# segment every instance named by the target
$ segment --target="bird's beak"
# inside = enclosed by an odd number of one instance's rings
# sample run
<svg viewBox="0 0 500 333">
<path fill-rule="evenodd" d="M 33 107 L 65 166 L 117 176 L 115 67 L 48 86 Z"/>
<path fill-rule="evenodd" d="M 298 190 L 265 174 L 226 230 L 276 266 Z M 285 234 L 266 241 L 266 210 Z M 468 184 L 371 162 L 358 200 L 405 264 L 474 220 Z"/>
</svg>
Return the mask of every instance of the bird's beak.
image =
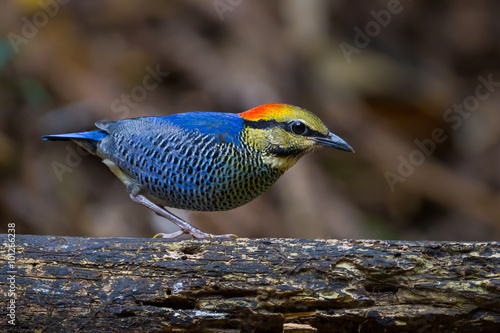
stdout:
<svg viewBox="0 0 500 333">
<path fill-rule="evenodd" d="M 350 152 L 354 152 L 354 149 L 345 141 L 339 137 L 334 134 L 330 132 L 327 137 L 319 138 L 321 137 L 315 138 L 315 143 L 322 146 L 329 147 Z"/>
</svg>

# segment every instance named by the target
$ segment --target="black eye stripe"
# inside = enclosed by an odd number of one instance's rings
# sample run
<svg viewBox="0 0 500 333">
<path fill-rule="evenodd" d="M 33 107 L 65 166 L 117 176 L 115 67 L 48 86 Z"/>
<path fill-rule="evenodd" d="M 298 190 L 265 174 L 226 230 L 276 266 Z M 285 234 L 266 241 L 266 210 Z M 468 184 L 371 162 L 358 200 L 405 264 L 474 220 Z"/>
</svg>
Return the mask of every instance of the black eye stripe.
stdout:
<svg viewBox="0 0 500 333">
<path fill-rule="evenodd" d="M 291 122 L 278 122 L 274 120 L 264 120 L 254 121 L 244 120 L 245 126 L 253 128 L 262 129 L 266 129 L 275 127 L 279 127 L 289 132 L 294 133 L 291 130 Z M 324 134 L 318 131 L 312 129 L 304 124 L 307 128 L 307 132 L 306 136 L 311 137 L 319 137 L 324 138 L 328 137 L 328 133 Z M 294 122 L 296 121 L 292 121 L 292 123 Z"/>
<path fill-rule="evenodd" d="M 256 121 L 244 120 L 244 123 L 246 127 L 249 127 L 259 129 L 266 129 L 274 127 L 280 126 L 281 123 L 276 122 L 278 121 L 272 120 L 260 120 Z"/>
</svg>

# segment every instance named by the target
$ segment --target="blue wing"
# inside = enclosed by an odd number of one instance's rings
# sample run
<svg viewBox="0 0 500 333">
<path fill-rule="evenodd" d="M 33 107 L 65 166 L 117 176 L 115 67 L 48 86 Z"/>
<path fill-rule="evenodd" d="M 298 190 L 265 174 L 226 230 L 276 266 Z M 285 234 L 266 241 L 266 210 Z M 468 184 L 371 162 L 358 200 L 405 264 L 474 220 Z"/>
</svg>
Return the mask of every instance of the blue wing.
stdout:
<svg viewBox="0 0 500 333">
<path fill-rule="evenodd" d="M 243 119 L 236 114 L 228 113 L 206 112 L 192 112 L 190 113 L 185 113 L 175 114 L 164 117 L 157 117 L 162 121 L 167 121 L 180 127 L 187 130 L 197 130 L 206 135 L 214 136 L 218 141 L 225 142 L 231 142 L 236 144 L 240 144 L 240 138 L 244 125 Z"/>
<path fill-rule="evenodd" d="M 217 141 L 225 143 L 230 142 L 239 145 L 242 131 L 244 126 L 243 119 L 236 114 L 211 112 L 191 112 L 189 113 L 183 113 L 160 117 L 145 117 L 129 119 L 113 122 L 101 122 L 95 123 L 98 127 L 106 131 L 113 131 L 114 126 L 120 126 L 122 122 L 131 121 L 135 121 L 150 122 L 154 127 L 169 126 L 174 125 L 186 131 L 198 131 L 203 134 L 214 137 Z"/>
<path fill-rule="evenodd" d="M 243 119 L 236 114 L 211 112 L 192 112 L 176 114 L 162 117 L 146 117 L 127 119 L 116 121 L 100 121 L 95 124 L 100 130 L 93 131 L 51 135 L 42 136 L 44 140 L 59 141 L 72 140 L 83 146 L 95 155 L 98 144 L 112 132 L 126 123 L 133 122 L 149 122 L 152 126 L 157 128 L 164 126 L 168 127 L 174 125 L 187 131 L 198 131 L 203 134 L 213 137 L 216 141 L 224 143 L 232 143 L 238 146 L 241 142 L 241 132 L 244 126 Z"/>
</svg>

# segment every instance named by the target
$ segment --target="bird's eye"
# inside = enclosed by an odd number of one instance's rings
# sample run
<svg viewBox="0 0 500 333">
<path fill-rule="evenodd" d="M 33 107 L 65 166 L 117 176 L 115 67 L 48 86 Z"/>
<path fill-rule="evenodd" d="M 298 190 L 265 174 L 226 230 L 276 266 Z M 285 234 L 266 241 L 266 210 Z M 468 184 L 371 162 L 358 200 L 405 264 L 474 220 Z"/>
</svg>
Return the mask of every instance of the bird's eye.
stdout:
<svg viewBox="0 0 500 333">
<path fill-rule="evenodd" d="M 307 126 L 303 123 L 299 121 L 295 121 L 290 124 L 290 128 L 293 133 L 299 135 L 304 135 L 307 131 Z"/>
</svg>

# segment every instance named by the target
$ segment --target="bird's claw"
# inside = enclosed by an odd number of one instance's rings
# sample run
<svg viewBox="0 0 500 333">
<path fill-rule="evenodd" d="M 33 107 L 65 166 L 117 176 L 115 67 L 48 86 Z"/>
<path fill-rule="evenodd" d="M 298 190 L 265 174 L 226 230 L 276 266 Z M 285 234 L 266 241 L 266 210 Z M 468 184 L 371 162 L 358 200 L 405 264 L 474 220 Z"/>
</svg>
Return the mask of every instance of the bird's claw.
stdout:
<svg viewBox="0 0 500 333">
<path fill-rule="evenodd" d="M 153 236 L 153 238 L 160 238 L 173 239 L 181 236 L 185 233 L 181 230 L 171 233 L 158 233 Z"/>
<path fill-rule="evenodd" d="M 199 230 L 198 231 L 190 230 L 182 231 L 184 230 L 180 230 L 175 232 L 169 233 L 158 233 L 153 236 L 153 238 L 158 238 L 173 239 L 181 236 L 185 234 L 188 234 L 197 239 L 212 238 L 238 238 L 238 236 L 233 234 L 226 234 L 218 235 L 206 233 Z"/>
</svg>

